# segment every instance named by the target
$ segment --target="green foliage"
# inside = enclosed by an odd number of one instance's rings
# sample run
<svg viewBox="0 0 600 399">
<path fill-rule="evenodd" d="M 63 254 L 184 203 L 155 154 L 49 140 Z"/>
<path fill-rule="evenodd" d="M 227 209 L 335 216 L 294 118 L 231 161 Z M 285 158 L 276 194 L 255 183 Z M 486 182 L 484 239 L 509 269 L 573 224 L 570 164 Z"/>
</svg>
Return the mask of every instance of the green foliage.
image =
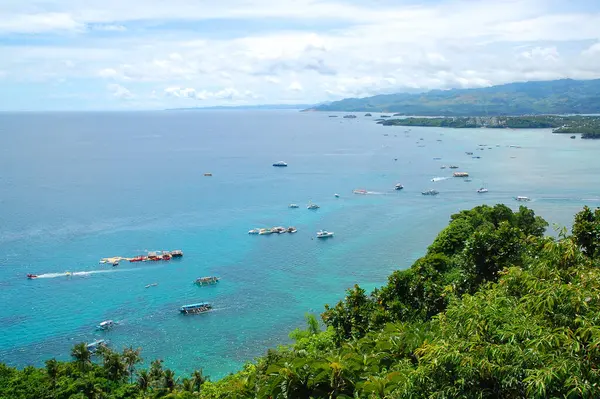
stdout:
<svg viewBox="0 0 600 399">
<path fill-rule="evenodd" d="M 596 208 L 596 210 L 592 212 L 586 205 L 583 210 L 576 214 L 573 229 L 573 235 L 576 243 L 581 247 L 583 252 L 588 256 L 594 258 L 600 256 L 600 208 Z"/>
</svg>

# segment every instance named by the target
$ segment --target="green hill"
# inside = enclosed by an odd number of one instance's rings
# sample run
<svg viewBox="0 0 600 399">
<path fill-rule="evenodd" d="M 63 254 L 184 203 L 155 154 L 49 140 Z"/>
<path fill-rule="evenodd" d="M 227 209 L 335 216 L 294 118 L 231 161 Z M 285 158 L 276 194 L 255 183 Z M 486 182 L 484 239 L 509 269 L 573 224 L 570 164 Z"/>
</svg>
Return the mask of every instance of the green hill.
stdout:
<svg viewBox="0 0 600 399">
<path fill-rule="evenodd" d="M 475 116 L 541 114 L 591 114 L 600 113 L 600 80 L 577 80 L 566 79 L 551 81 L 521 82 L 483 88 L 469 89 L 435 90 L 418 94 L 403 93 L 360 98 L 350 98 L 315 107 L 311 110 L 322 111 L 370 112 L 394 112 L 403 115 L 440 116 Z"/>
</svg>

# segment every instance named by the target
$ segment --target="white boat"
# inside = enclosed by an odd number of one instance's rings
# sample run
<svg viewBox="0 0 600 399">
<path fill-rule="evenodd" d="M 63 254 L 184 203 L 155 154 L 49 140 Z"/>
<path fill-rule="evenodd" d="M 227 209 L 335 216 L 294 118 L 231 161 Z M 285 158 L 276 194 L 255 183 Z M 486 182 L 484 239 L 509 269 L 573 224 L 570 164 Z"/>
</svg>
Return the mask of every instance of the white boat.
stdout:
<svg viewBox="0 0 600 399">
<path fill-rule="evenodd" d="M 285 162 L 283 161 L 279 161 L 275 163 L 272 165 L 275 167 L 286 167 L 289 165 Z"/>
<path fill-rule="evenodd" d="M 478 193 L 487 193 L 489 190 L 486 188 L 482 187 L 478 189 L 477 192 Z"/>
<path fill-rule="evenodd" d="M 290 233 L 296 233 L 297 231 L 297 229 L 295 227 L 291 226 L 289 228 L 288 226 L 287 232 Z"/>
<path fill-rule="evenodd" d="M 87 344 L 86 346 L 89 352 L 91 352 L 93 354 L 101 347 L 105 347 L 109 344 L 108 343 L 107 341 L 103 339 L 98 339 L 100 340 L 96 340 L 91 343 Z"/>
<path fill-rule="evenodd" d="M 287 207 L 292 208 L 298 208 L 300 207 L 296 204 L 291 204 Z"/>
<path fill-rule="evenodd" d="M 95 327 L 99 330 L 108 330 L 114 327 L 117 324 L 112 320 L 107 320 L 100 323 Z"/>
<path fill-rule="evenodd" d="M 340 195 L 336 193 L 335 195 L 334 193 L 334 197 L 339 198 L 340 196 Z"/>
<path fill-rule="evenodd" d="M 432 189 L 425 191 L 422 192 L 422 195 L 426 195 L 433 196 L 437 195 L 440 193 L 436 190 Z"/>
<path fill-rule="evenodd" d="M 307 209 L 311 210 L 315 210 L 321 208 L 317 205 L 312 203 L 310 203 L 307 205 Z"/>
<path fill-rule="evenodd" d="M 330 232 L 325 230 L 321 230 L 317 232 L 317 238 L 325 238 L 332 237 L 334 236 L 334 232 Z"/>
<path fill-rule="evenodd" d="M 256 228 L 254 229 L 252 229 L 248 231 L 248 234 L 258 234 L 260 233 L 260 229 Z"/>
<path fill-rule="evenodd" d="M 530 201 L 532 200 L 528 197 L 524 196 L 518 196 L 514 198 L 516 199 L 514 200 L 524 202 Z"/>
<path fill-rule="evenodd" d="M 399 184 L 396 184 L 394 188 L 396 189 L 394 190 L 402 190 L 404 188 L 402 184 L 398 183 Z"/>
<path fill-rule="evenodd" d="M 274 232 L 270 229 L 262 228 L 259 230 L 259 235 L 268 235 L 273 233 Z"/>
<path fill-rule="evenodd" d="M 147 288 L 154 287 L 158 285 L 158 283 L 152 283 L 145 286 L 145 288 Z"/>
</svg>

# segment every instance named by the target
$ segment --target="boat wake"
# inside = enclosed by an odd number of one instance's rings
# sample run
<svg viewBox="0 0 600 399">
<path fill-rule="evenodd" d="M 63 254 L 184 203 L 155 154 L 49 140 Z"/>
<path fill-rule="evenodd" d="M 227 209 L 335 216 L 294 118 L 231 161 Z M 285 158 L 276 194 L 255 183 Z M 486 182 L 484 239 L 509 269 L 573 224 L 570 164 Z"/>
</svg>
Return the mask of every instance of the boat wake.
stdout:
<svg viewBox="0 0 600 399">
<path fill-rule="evenodd" d="M 94 274 L 107 273 L 111 273 L 131 271 L 140 270 L 138 269 L 112 269 L 110 270 L 99 270 L 83 271 L 73 272 L 51 273 L 47 273 L 38 275 L 37 278 L 55 278 L 71 276 L 85 276 Z"/>
<path fill-rule="evenodd" d="M 431 179 L 432 182 L 436 182 L 446 180 L 452 178 L 450 177 L 435 177 Z"/>
</svg>

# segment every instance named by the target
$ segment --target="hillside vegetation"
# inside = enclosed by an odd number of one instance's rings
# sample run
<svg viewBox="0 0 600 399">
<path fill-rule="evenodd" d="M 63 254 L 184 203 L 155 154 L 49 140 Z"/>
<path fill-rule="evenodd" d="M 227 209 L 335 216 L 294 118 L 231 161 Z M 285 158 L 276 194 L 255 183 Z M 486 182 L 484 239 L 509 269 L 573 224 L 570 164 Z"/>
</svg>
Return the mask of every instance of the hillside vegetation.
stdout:
<svg viewBox="0 0 600 399">
<path fill-rule="evenodd" d="M 403 93 L 360 98 L 350 98 L 313 108 L 317 111 L 379 112 L 395 112 L 404 115 L 435 116 L 483 116 L 506 115 L 547 114 L 600 114 L 600 80 L 585 80 L 581 81 L 565 79 L 563 80 L 513 83 L 484 88 L 470 89 L 435 90 L 418 94 Z"/>
<path fill-rule="evenodd" d="M 149 370 L 134 370 L 140 354 L 130 348 L 121 353 L 103 351 L 98 364 L 92 363 L 84 345 L 74 347 L 72 362 L 48 361 L 43 369 L 30 367 L 19 370 L 0 365 L 0 398 L 298 398 L 593 398 L 600 397 L 600 210 L 593 211 L 586 207 L 576 215 L 571 236 L 564 230 L 555 238 L 543 236 L 548 223 L 523 206 L 516 213 L 504 205 L 482 206 L 453 215 L 448 226 L 442 230 L 423 256 L 410 269 L 392 272 L 386 285 L 368 294 L 358 285 L 348 290 L 344 299 L 332 306 L 326 306 L 322 316 L 326 329 L 322 331 L 315 317 L 307 315 L 307 330 L 295 330 L 289 335 L 296 341 L 293 345 L 273 349 L 238 372 L 216 382 L 210 382 L 199 372 L 181 380 L 155 360 Z"/>
</svg>

